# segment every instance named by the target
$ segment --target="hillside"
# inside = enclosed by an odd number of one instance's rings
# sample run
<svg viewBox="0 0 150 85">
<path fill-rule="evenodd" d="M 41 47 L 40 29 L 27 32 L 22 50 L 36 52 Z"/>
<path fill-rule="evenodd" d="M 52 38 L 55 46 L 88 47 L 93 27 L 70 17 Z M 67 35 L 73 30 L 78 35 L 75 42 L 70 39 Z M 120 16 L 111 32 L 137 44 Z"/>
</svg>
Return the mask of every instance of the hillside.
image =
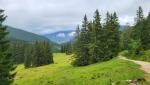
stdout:
<svg viewBox="0 0 150 85">
<path fill-rule="evenodd" d="M 129 85 L 124 81 L 144 77 L 144 72 L 139 69 L 139 66 L 129 61 L 122 60 L 117 58 L 115 58 L 109 61 L 101 63 L 98 63 L 82 67 L 75 67 L 71 66 L 70 62 L 71 56 L 59 53 L 55 54 L 54 55 L 54 59 L 55 63 L 50 65 L 43 66 L 35 68 L 24 69 L 23 65 L 19 65 L 17 69 L 16 68 L 17 73 L 15 79 L 14 85 L 55 85 L 110 85 L 113 83 L 117 83 L 114 85 Z M 149 84 L 144 84 L 147 85 Z"/>
<path fill-rule="evenodd" d="M 43 36 L 39 35 L 29 32 L 22 30 L 12 27 L 8 26 L 7 29 L 7 30 L 9 33 L 8 37 L 11 41 L 15 43 L 16 41 L 19 42 L 17 41 L 23 42 L 21 41 L 25 42 L 30 43 L 28 42 L 41 41 L 47 41 L 53 46 L 53 50 L 52 48 L 53 52 L 59 52 L 60 48 L 60 46 L 56 43 Z"/>
<path fill-rule="evenodd" d="M 12 39 L 22 40 L 25 41 L 29 42 L 38 41 L 36 40 L 41 41 L 49 41 L 49 39 L 45 38 L 47 37 L 42 36 L 29 32 L 22 30 L 12 27 L 8 26 L 7 29 L 7 30 L 9 33 L 8 37 Z"/>
</svg>

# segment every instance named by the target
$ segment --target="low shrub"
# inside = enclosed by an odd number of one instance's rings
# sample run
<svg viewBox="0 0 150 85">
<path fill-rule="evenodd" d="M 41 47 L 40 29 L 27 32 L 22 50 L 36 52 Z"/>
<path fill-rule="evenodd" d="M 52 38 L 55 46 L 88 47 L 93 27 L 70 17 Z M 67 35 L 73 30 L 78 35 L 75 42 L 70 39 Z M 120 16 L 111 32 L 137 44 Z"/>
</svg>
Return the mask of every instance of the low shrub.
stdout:
<svg viewBox="0 0 150 85">
<path fill-rule="evenodd" d="M 127 56 L 128 58 L 129 54 L 128 50 L 125 50 L 121 52 L 120 51 L 119 55 L 126 56 Z"/>
<path fill-rule="evenodd" d="M 150 62 L 150 50 L 142 51 L 141 54 L 137 55 L 133 53 L 131 53 L 127 50 L 120 52 L 119 54 L 126 57 L 130 59 L 139 60 L 146 61 Z"/>
</svg>

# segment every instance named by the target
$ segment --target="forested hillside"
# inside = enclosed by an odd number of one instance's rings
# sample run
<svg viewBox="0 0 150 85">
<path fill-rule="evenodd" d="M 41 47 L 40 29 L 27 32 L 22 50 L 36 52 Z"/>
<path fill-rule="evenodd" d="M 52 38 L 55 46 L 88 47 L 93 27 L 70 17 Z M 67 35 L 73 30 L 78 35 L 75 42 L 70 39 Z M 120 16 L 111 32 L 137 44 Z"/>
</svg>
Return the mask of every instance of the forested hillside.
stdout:
<svg viewBox="0 0 150 85">
<path fill-rule="evenodd" d="M 59 52 L 60 48 L 60 47 L 57 43 L 53 42 L 47 38 L 43 36 L 39 35 L 33 33 L 18 29 L 13 27 L 7 26 L 7 30 L 9 33 L 7 36 L 12 43 L 12 44 L 15 43 L 20 43 L 18 42 L 23 43 L 32 43 L 36 41 L 44 41 L 48 42 L 52 45 L 53 51 L 54 52 Z"/>
<path fill-rule="evenodd" d="M 11 55 L 12 61 L 16 64 L 23 64 L 23 62 L 26 68 L 33 67 L 35 67 L 47 64 L 53 63 L 53 58 L 52 53 L 55 52 L 59 52 L 60 47 L 59 46 L 59 45 L 51 41 L 47 38 L 43 36 L 42 36 L 32 33 L 25 31 L 10 27 L 7 26 L 7 32 L 11 33 L 7 36 L 7 38 L 10 42 L 8 51 Z"/>
<path fill-rule="evenodd" d="M 11 38 L 19 40 L 27 41 L 28 42 L 41 41 L 49 41 L 47 42 L 51 41 L 47 38 L 43 36 L 38 35 L 33 33 L 22 30 L 8 26 L 7 25 L 7 30 L 9 33 L 8 37 Z"/>
</svg>

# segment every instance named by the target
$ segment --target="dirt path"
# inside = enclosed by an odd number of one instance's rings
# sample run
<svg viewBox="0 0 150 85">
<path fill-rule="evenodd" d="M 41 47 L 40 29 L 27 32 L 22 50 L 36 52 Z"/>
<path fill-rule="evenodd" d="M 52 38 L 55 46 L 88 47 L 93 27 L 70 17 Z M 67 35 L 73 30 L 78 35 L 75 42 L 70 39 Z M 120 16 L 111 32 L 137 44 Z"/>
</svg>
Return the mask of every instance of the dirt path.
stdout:
<svg viewBox="0 0 150 85">
<path fill-rule="evenodd" d="M 118 57 L 121 59 L 132 61 L 135 63 L 140 65 L 142 67 L 140 69 L 144 70 L 146 73 L 150 73 L 150 63 L 148 62 L 140 61 L 127 59 L 126 57 L 120 56 Z"/>
</svg>

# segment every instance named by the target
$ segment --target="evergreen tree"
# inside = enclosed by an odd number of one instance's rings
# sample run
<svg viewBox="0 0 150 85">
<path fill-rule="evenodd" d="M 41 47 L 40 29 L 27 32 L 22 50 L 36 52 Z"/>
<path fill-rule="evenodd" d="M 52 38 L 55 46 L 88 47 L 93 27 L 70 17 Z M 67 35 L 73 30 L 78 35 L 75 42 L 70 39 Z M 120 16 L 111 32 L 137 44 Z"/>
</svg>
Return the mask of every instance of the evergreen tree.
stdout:
<svg viewBox="0 0 150 85">
<path fill-rule="evenodd" d="M 62 53 L 71 54 L 73 50 L 72 43 L 71 41 L 68 42 L 61 45 L 61 51 Z"/>
<path fill-rule="evenodd" d="M 112 43 L 112 44 L 111 48 L 113 53 L 113 57 L 117 56 L 117 55 L 120 50 L 120 44 L 119 46 L 120 40 L 120 30 L 119 32 L 120 26 L 118 20 L 118 18 L 116 12 L 114 12 L 113 17 L 112 27 L 113 31 L 112 39 L 114 40 Z"/>
<path fill-rule="evenodd" d="M 24 57 L 25 55 L 24 64 L 25 68 L 28 68 L 32 66 L 33 51 L 35 50 L 33 50 L 33 46 L 32 45 L 28 45 L 25 50 L 25 52 Z"/>
<path fill-rule="evenodd" d="M 41 53 L 41 49 L 38 41 L 36 41 L 34 45 L 34 46 L 33 50 L 34 48 L 33 55 L 33 65 L 32 63 L 33 67 L 41 66 L 40 65 L 40 61 L 42 56 Z"/>
<path fill-rule="evenodd" d="M 42 45 L 43 45 L 43 49 L 44 53 L 43 53 L 45 58 L 44 59 L 43 63 L 45 64 L 43 65 L 47 64 L 54 63 L 53 58 L 53 57 L 50 44 L 48 43 L 50 42 L 43 42 Z"/>
<path fill-rule="evenodd" d="M 79 24 L 76 29 L 76 36 L 75 34 L 76 39 L 79 39 L 80 33 L 80 29 Z"/>
<path fill-rule="evenodd" d="M 32 62 L 32 66 L 35 67 L 36 67 L 49 64 L 52 63 L 53 63 L 53 56 L 51 50 L 51 48 L 48 42 L 42 42 L 36 41 L 34 45 L 33 51 L 32 55 L 33 53 Z"/>
<path fill-rule="evenodd" d="M 131 47 L 131 50 L 133 54 L 138 54 L 136 55 L 140 54 L 143 49 L 142 42 L 143 33 L 144 29 L 145 21 L 143 17 L 144 15 L 143 16 L 143 11 L 141 7 L 139 7 L 139 9 L 137 11 L 136 23 L 134 27 L 133 26 L 133 31 L 131 35 L 132 39 L 131 38 L 131 43 L 130 44 L 134 46 L 130 46 L 134 48 L 132 49 Z"/>
<path fill-rule="evenodd" d="M 79 62 L 80 58 L 80 54 L 81 52 L 80 46 L 81 48 L 80 39 L 80 29 L 79 24 L 76 29 L 75 41 L 73 45 L 73 50 L 75 55 L 73 57 L 74 59 L 72 63 L 73 65 L 77 66 L 80 61 Z"/>
<path fill-rule="evenodd" d="M 125 30 L 121 33 L 120 40 L 120 46 L 121 50 L 129 50 L 130 48 L 129 44 L 131 41 L 131 34 L 133 29 L 131 28 L 133 27 L 127 26 Z"/>
<path fill-rule="evenodd" d="M 4 10 L 0 10 L 0 85 L 10 85 L 11 81 L 12 83 L 13 77 L 15 75 L 11 75 L 10 72 L 14 68 L 12 63 L 11 56 L 7 51 L 9 47 L 8 40 L 7 42 L 6 37 L 8 33 L 7 31 L 6 33 L 6 26 L 3 25 L 4 20 L 5 22 L 6 16 L 3 14 Z"/>
<path fill-rule="evenodd" d="M 109 58 L 111 55 L 110 45 L 111 41 L 110 43 L 112 33 L 111 32 L 111 21 L 112 23 L 111 18 L 111 14 L 108 12 L 107 12 L 105 21 L 103 29 L 104 34 L 103 32 L 103 37 L 105 37 L 105 39 L 103 39 L 104 45 L 103 43 L 104 56 L 104 60 L 107 60 L 111 58 Z"/>
<path fill-rule="evenodd" d="M 143 28 L 142 26 L 143 29 L 141 31 L 141 45 L 144 50 L 146 50 L 150 49 L 150 13 L 149 13 L 147 18 L 143 20 L 142 24 L 143 22 Z"/>
<path fill-rule="evenodd" d="M 65 46 L 66 48 L 66 54 L 71 54 L 72 52 L 72 44 L 70 40 L 69 42 L 67 42 Z"/>
<path fill-rule="evenodd" d="M 80 66 L 84 66 L 89 64 L 89 52 L 88 45 L 90 41 L 89 40 L 90 36 L 89 38 L 88 31 L 88 21 L 86 16 L 85 14 L 84 18 L 81 31 L 80 34 L 78 42 L 80 45 L 80 47 L 78 49 L 78 53 L 77 53 L 75 58 L 74 65 Z"/>
<path fill-rule="evenodd" d="M 25 42 L 21 41 L 16 41 L 11 43 L 9 51 L 12 55 L 12 57 L 14 61 L 14 63 L 19 64 L 23 63 L 24 61 L 24 57 L 25 59 L 24 55 L 26 46 L 27 47 Z"/>
<path fill-rule="evenodd" d="M 106 21 L 103 28 L 102 26 L 100 21 L 101 21 L 100 15 L 98 11 L 99 10 L 96 10 L 93 22 L 89 22 L 88 23 L 87 18 L 85 15 L 84 19 L 80 33 L 78 33 L 79 29 L 78 27 L 77 29 L 77 33 L 75 33 L 79 36 L 76 36 L 75 49 L 75 59 L 74 64 L 78 66 L 82 66 L 101 61 L 103 61 L 111 59 L 117 55 L 120 50 L 119 44 L 120 40 L 120 34 L 119 27 L 120 27 L 118 22 L 118 18 L 116 14 L 116 13 L 111 14 L 107 13 L 107 16 Z"/>
<path fill-rule="evenodd" d="M 102 40 L 102 27 L 100 21 L 101 21 L 99 11 L 97 10 L 96 9 L 94 19 L 92 25 L 93 23 L 92 27 L 89 22 L 89 26 L 88 29 L 89 27 L 89 32 L 92 32 L 90 33 L 91 35 L 91 41 L 90 44 L 91 42 L 90 47 L 90 54 L 91 58 L 90 59 L 91 63 L 94 63 L 99 61 L 102 60 L 103 53 L 102 44 L 103 43 Z M 91 29 L 93 30 L 90 30 Z"/>
<path fill-rule="evenodd" d="M 111 14 L 107 13 L 106 21 L 104 27 L 104 35 L 103 36 L 107 39 L 104 39 L 104 43 L 106 44 L 103 45 L 104 47 L 105 58 L 103 59 L 107 60 L 112 58 L 118 55 L 116 54 L 118 53 L 120 49 L 119 46 L 120 39 L 120 35 L 119 26 L 120 28 L 118 21 L 118 19 L 116 13 Z"/>
<path fill-rule="evenodd" d="M 134 30 L 132 36 L 133 39 L 141 41 L 140 39 L 141 37 L 141 32 L 143 28 L 143 26 L 144 22 L 143 24 L 144 17 L 143 19 L 144 14 L 143 16 L 143 11 L 141 7 L 139 7 L 139 9 L 137 11 L 136 23 L 134 27 Z"/>
<path fill-rule="evenodd" d="M 61 53 L 62 53 L 66 52 L 64 50 L 64 45 L 61 45 Z"/>
<path fill-rule="evenodd" d="M 143 10 L 141 6 L 140 5 L 137 11 L 137 15 L 136 20 L 137 23 L 143 20 L 144 19 Z"/>
</svg>

